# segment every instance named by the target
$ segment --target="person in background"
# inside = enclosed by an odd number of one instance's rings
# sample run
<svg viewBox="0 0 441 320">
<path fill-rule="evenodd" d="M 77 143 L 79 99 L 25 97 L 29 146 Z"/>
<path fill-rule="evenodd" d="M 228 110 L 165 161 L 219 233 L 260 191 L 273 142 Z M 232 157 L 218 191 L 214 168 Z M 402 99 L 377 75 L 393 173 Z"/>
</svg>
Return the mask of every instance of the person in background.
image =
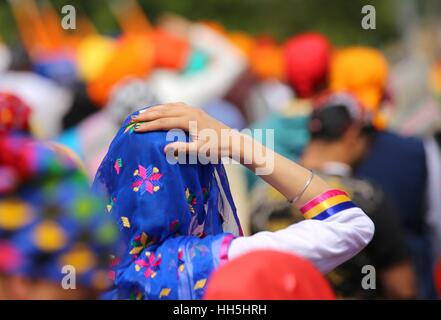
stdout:
<svg viewBox="0 0 441 320">
<path fill-rule="evenodd" d="M 360 161 L 368 150 L 372 137 L 372 127 L 369 114 L 352 95 L 344 93 L 333 93 L 324 95 L 316 100 L 310 122 L 311 140 L 302 157 L 302 164 L 311 169 L 316 170 L 332 185 L 348 192 L 356 203 L 361 207 L 372 220 L 376 227 L 376 232 L 372 241 L 362 252 L 329 274 L 331 280 L 338 295 L 343 297 L 360 298 L 372 298 L 411 299 L 416 297 L 415 274 L 404 237 L 401 223 L 397 212 L 381 189 L 364 180 L 353 178 L 352 167 Z M 363 265 L 371 265 L 375 267 L 378 277 L 377 290 L 363 290 L 360 285 L 360 275 Z"/>
<path fill-rule="evenodd" d="M 330 73 L 330 88 L 334 90 L 347 91 L 355 95 L 362 105 L 373 113 L 373 121 L 376 129 L 366 154 L 354 171 L 355 176 L 365 179 L 379 186 L 397 209 L 401 221 L 404 227 L 405 236 L 417 274 L 418 298 L 434 298 L 435 294 L 433 285 L 432 272 L 433 265 L 432 246 L 429 229 L 426 219 L 426 195 L 427 175 L 426 156 L 423 141 L 417 138 L 409 137 L 403 137 L 386 129 L 387 125 L 387 120 L 381 109 L 382 102 L 385 96 L 385 89 L 388 72 L 388 66 L 384 55 L 376 49 L 365 47 L 350 47 L 341 50 L 333 57 Z"/>
<path fill-rule="evenodd" d="M 433 255 L 436 260 L 441 257 L 441 199 L 439 196 L 439 190 L 441 190 L 441 130 L 439 130 L 431 136 L 425 138 L 424 143 L 426 154 L 427 168 L 428 172 L 427 183 L 427 211 L 426 220 L 429 227 L 429 234 L 432 245 Z"/>
<path fill-rule="evenodd" d="M 90 192 L 87 179 L 71 157 L 60 149 L 33 139 L 20 133 L 2 132 L 0 136 L 0 173 L 1 177 L 0 196 L 0 299 L 96 299 L 109 284 L 107 270 L 110 251 L 117 244 L 117 233 L 113 223 L 102 212 L 101 200 Z"/>
<path fill-rule="evenodd" d="M 348 193 L 357 205 L 361 207 L 376 225 L 376 232 L 372 241 L 367 248 L 350 260 L 328 274 L 330 280 L 338 297 L 363 299 L 384 298 L 415 298 L 415 277 L 404 239 L 400 222 L 393 207 L 382 192 L 368 182 L 352 177 L 352 166 L 361 159 L 368 148 L 372 132 L 369 116 L 354 97 L 346 93 L 326 93 L 316 99 L 309 126 L 311 139 L 301 159 L 302 165 L 313 170 L 332 186 Z M 280 194 L 268 186 L 263 185 L 256 189 L 252 201 L 251 225 L 253 233 L 265 230 L 275 231 L 281 229 L 294 222 L 301 220 L 301 214 L 296 208 L 285 202 Z M 361 286 L 361 270 L 364 265 L 374 265 L 379 276 L 377 290 L 364 290 Z"/>
<path fill-rule="evenodd" d="M 436 126 L 432 130 L 432 134 L 425 137 L 424 142 L 426 153 L 427 169 L 428 173 L 427 177 L 427 203 L 428 207 L 427 214 L 427 222 L 430 227 L 430 235 L 432 243 L 433 255 L 438 263 L 438 269 L 441 269 L 441 197 L 439 197 L 439 190 L 441 190 L 441 124 L 438 122 Z M 441 102 L 441 58 L 438 58 L 434 64 L 430 76 L 429 82 L 431 86 L 431 94 L 433 98 L 440 102 Z M 438 295 L 441 299 L 441 282 L 438 279 L 437 289 Z M 438 103 L 438 110 L 441 111 Z M 441 280 L 441 275 L 439 277 Z"/>
<path fill-rule="evenodd" d="M 89 177 L 93 179 L 98 168 L 105 155 L 114 136 L 125 119 L 127 114 L 134 112 L 141 106 L 151 105 L 157 102 L 156 98 L 148 81 L 138 78 L 128 78 L 113 89 L 108 102 L 105 107 L 84 119 L 75 126 L 65 131 L 57 138 L 57 142 L 68 147 L 76 153 L 84 163 Z"/>
<path fill-rule="evenodd" d="M 53 81 L 28 71 L 11 71 L 6 72 L 0 76 L 0 91 L 12 94 L 18 97 L 26 103 L 32 109 L 32 118 L 33 132 L 36 137 L 43 139 L 51 139 L 56 137 L 62 130 L 62 120 L 65 113 L 67 112 L 72 101 L 72 93 L 67 89 L 60 86 Z"/>
<path fill-rule="evenodd" d="M 223 98 L 236 80 L 247 67 L 247 63 L 243 54 L 223 35 L 217 32 L 211 28 L 201 23 L 189 23 L 188 29 L 186 35 L 193 52 L 199 52 L 206 55 L 206 62 L 196 69 L 190 72 L 190 68 L 193 68 L 193 59 L 194 55 L 189 55 L 187 62 L 182 73 L 162 68 L 156 70 L 151 74 L 150 79 L 153 91 L 160 101 L 185 101 L 193 105 L 202 106 L 214 99 Z"/>
<path fill-rule="evenodd" d="M 334 300 L 335 296 L 329 284 L 320 272 L 308 261 L 300 257 L 291 254 L 268 250 L 258 250 L 253 252 L 246 254 L 227 263 L 214 272 L 209 281 L 207 286 L 207 290 L 204 296 L 204 300 Z"/>
<path fill-rule="evenodd" d="M 328 74 L 331 56 L 331 45 L 326 37 L 318 33 L 307 32 L 288 38 L 284 44 L 284 63 L 286 70 L 286 78 L 288 83 L 294 92 L 295 98 L 276 112 L 270 113 L 268 117 L 264 121 L 252 124 L 251 129 L 274 129 L 274 150 L 287 158 L 295 160 L 299 158 L 303 150 L 309 139 L 308 129 L 307 127 L 311 105 L 312 98 L 327 87 Z M 258 179 L 252 174 L 247 175 L 248 186 L 251 191 Z M 266 144 L 265 138 L 261 143 Z"/>
<path fill-rule="evenodd" d="M 252 87 L 246 102 L 246 107 L 247 119 L 252 123 L 264 121 L 270 112 L 277 112 L 285 107 L 287 103 L 294 99 L 294 92 L 286 82 L 286 72 L 284 50 L 283 46 L 278 44 L 276 40 L 270 36 L 266 35 L 256 37 L 253 41 L 248 53 L 250 70 L 255 77 L 256 82 Z"/>
</svg>

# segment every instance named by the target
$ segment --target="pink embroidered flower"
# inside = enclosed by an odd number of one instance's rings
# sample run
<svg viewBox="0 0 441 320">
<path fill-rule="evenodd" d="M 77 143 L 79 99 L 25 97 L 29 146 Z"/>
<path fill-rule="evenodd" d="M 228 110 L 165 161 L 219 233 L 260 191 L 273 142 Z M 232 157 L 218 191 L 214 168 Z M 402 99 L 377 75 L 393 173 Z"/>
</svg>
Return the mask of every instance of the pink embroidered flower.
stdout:
<svg viewBox="0 0 441 320">
<path fill-rule="evenodd" d="M 150 252 L 146 252 L 145 257 L 146 255 L 146 260 L 142 259 L 139 259 L 135 261 L 135 269 L 138 273 L 142 268 L 146 268 L 144 272 L 144 276 L 147 278 L 153 278 L 155 277 L 160 265 L 162 261 L 162 259 L 161 254 L 158 254 L 155 258 L 155 254 Z"/>
<path fill-rule="evenodd" d="M 138 169 L 134 171 L 134 176 L 136 177 L 136 181 L 132 185 L 133 191 L 138 192 L 138 191 L 143 195 L 146 191 L 151 194 L 152 194 L 160 189 L 162 183 L 159 181 L 163 175 L 159 173 L 159 169 L 150 165 L 146 168 L 141 165 L 138 165 Z"/>
</svg>

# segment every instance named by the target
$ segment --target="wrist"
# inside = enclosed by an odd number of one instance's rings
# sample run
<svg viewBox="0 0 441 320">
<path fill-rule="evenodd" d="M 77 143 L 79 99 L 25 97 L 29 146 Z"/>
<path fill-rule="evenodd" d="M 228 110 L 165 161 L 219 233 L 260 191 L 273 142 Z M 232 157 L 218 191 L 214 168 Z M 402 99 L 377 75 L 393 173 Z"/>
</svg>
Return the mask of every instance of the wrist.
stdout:
<svg viewBox="0 0 441 320">
<path fill-rule="evenodd" d="M 222 128 L 220 131 L 220 142 L 218 151 L 221 157 L 227 157 L 232 159 L 239 162 L 241 155 L 241 149 L 240 147 L 242 138 L 240 133 L 236 130 L 229 128 Z"/>
<path fill-rule="evenodd" d="M 250 136 L 239 132 L 235 130 L 232 134 L 231 145 L 230 143 L 229 154 L 230 158 L 242 164 L 252 164 L 253 158 L 253 143 L 255 143 L 254 139 Z"/>
</svg>

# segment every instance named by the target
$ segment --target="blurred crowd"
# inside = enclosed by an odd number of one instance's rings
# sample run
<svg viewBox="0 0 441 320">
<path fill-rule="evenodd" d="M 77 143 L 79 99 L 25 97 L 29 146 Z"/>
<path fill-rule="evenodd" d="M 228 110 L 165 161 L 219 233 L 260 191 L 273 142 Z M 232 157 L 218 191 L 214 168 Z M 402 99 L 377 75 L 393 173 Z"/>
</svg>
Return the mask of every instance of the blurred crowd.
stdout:
<svg viewBox="0 0 441 320">
<path fill-rule="evenodd" d="M 82 15 L 77 17 L 76 30 L 62 30 L 58 13 L 48 3 L 38 8 L 33 1 L 10 1 L 21 40 L 20 46 L 0 43 L 0 210 L 9 214 L 0 216 L 0 284 L 13 281 L 1 276 L 15 268 L 14 250 L 1 242 L 13 234 L 28 258 L 21 268 L 33 277 L 54 274 L 48 266 L 58 261 L 68 261 L 84 272 L 84 287 L 102 288 L 101 256 L 116 237 L 106 221 L 95 218 L 96 206 L 90 195 L 80 190 L 91 182 L 113 138 L 127 115 L 145 106 L 178 101 L 200 108 L 234 129 L 274 129 L 274 150 L 317 172 L 332 185 L 347 192 L 375 223 L 376 232 L 373 240 L 364 251 L 326 276 L 337 297 L 346 299 L 419 298 L 437 299 L 441 293 L 441 60 L 425 61 L 428 72 L 419 74 L 421 62 L 413 56 L 391 62 L 380 49 L 362 46 L 335 47 L 326 36 L 316 32 L 295 34 L 281 42 L 268 35 L 254 36 L 241 31 L 232 31 L 214 21 L 190 21 L 180 16 L 165 13 L 153 26 L 135 1 L 120 2 L 113 10 L 122 33 L 114 35 L 99 34 L 91 21 Z M 225 166 L 237 209 L 246 234 L 283 228 L 302 218 L 301 214 L 276 191 L 240 166 L 232 164 Z M 367 264 L 375 267 L 377 277 L 376 290 L 362 289 L 362 270 Z M 37 203 L 48 212 L 28 227 L 20 229 L 35 213 L 26 209 L 29 203 Z M 422 90 L 413 84 L 422 74 L 424 78 Z M 66 234 L 74 234 L 70 243 L 65 243 Z M 21 283 L 12 283 L 8 287 L 21 288 Z M 86 290 L 80 298 L 88 297 L 92 292 Z M 46 294 L 59 294 L 55 289 Z M 26 202 L 13 200 L 19 196 Z"/>
</svg>

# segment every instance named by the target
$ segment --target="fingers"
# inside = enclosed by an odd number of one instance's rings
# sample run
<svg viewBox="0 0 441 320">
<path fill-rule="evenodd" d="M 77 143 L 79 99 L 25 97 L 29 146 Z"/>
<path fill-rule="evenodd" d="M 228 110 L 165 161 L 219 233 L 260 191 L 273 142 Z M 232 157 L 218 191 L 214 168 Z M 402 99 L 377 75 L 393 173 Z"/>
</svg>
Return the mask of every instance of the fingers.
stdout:
<svg viewBox="0 0 441 320">
<path fill-rule="evenodd" d="M 185 130 L 188 125 L 188 121 L 183 117 L 170 117 L 166 118 L 160 118 L 155 120 L 139 123 L 134 126 L 134 132 L 142 132 L 157 131 L 166 130 L 164 131 L 175 129 L 181 129 Z"/>
<path fill-rule="evenodd" d="M 151 121 L 163 118 L 176 117 L 182 116 L 186 114 L 186 108 L 190 108 L 182 103 L 171 103 L 165 104 L 157 105 L 141 111 L 136 115 L 132 117 L 133 122 L 138 122 Z"/>
<path fill-rule="evenodd" d="M 194 142 L 183 142 L 177 141 L 179 142 L 174 142 L 169 144 L 165 146 L 164 151 L 164 152 L 168 154 L 168 153 L 173 154 L 175 157 L 179 154 L 196 153 L 198 148 L 197 143 L 193 141 Z"/>
</svg>

